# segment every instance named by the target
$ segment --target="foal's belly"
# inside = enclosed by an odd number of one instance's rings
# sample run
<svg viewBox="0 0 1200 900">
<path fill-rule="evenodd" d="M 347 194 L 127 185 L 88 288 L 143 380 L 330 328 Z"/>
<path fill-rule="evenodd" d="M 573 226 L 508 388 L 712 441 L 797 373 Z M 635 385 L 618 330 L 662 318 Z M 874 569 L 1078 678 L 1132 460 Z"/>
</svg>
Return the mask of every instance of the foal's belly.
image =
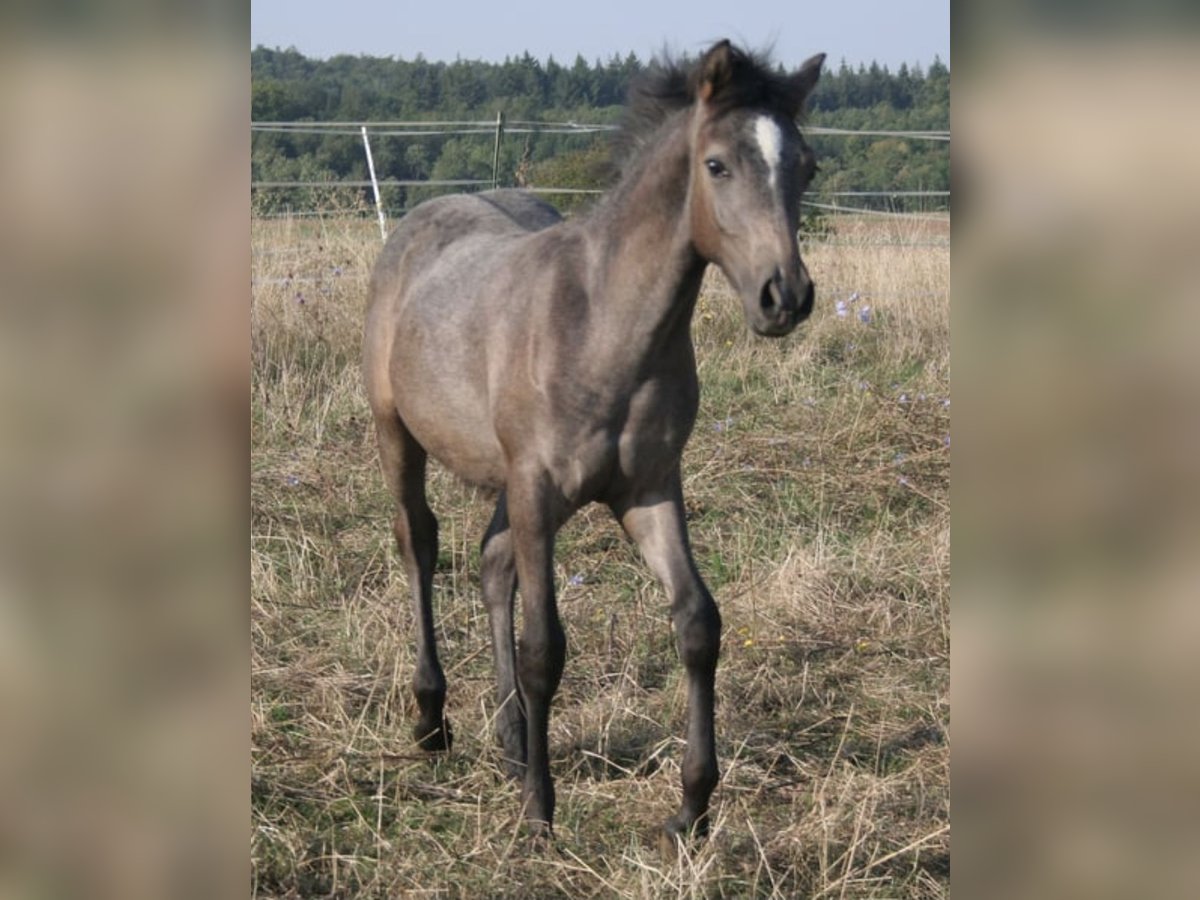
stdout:
<svg viewBox="0 0 1200 900">
<path fill-rule="evenodd" d="M 455 417 L 451 411 L 438 415 L 435 425 L 419 419 L 410 429 L 414 436 L 430 456 L 457 476 L 473 484 L 502 489 L 506 479 L 503 453 L 489 426 L 473 424 Z"/>
</svg>

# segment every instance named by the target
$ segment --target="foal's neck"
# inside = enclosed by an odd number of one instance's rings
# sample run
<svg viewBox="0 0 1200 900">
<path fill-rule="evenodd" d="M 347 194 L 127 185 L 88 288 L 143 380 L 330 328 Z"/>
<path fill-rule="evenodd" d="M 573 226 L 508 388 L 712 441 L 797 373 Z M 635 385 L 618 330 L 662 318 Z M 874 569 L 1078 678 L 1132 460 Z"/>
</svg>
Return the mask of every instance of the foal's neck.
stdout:
<svg viewBox="0 0 1200 900">
<path fill-rule="evenodd" d="M 689 196 L 690 145 L 687 119 L 682 114 L 664 127 L 665 135 L 636 159 L 591 224 L 602 250 L 598 255 L 599 278 L 594 282 L 609 334 L 632 352 L 655 353 L 675 341 L 688 339 L 691 319 L 706 262 L 697 254 L 691 240 Z"/>
</svg>

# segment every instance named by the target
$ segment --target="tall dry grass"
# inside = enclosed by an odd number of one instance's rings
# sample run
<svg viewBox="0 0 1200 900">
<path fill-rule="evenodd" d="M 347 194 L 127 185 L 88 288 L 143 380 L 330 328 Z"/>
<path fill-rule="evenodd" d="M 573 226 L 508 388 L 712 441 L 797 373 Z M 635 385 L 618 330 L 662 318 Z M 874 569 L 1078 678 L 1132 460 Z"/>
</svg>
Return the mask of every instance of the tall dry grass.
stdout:
<svg viewBox="0 0 1200 900">
<path fill-rule="evenodd" d="M 551 724 L 552 768 L 558 784 L 557 845 L 551 852 L 531 852 L 520 828 L 517 788 L 503 778 L 492 733 L 493 697 L 487 623 L 476 582 L 479 541 L 490 511 L 487 497 L 434 467 L 429 488 L 442 533 L 434 604 L 457 740 L 451 755 L 425 758 L 410 743 L 411 614 L 390 531 L 391 505 L 377 467 L 369 417 L 358 375 L 359 334 L 368 273 L 380 242 L 371 220 L 258 221 L 253 228 L 252 533 L 252 851 L 254 896 L 647 897 L 940 897 L 949 894 L 949 616 L 949 254 L 945 221 L 841 221 L 831 241 L 806 248 L 805 258 L 818 284 L 818 310 L 794 336 L 773 343 L 748 335 L 737 302 L 717 272 L 705 283 L 694 326 L 703 389 L 700 417 L 683 461 L 690 525 L 698 563 L 721 605 L 725 625 L 718 679 L 718 747 L 723 769 L 710 840 L 671 864 L 662 861 L 650 836 L 677 804 L 686 697 L 661 591 L 603 509 L 587 508 L 560 533 L 556 565 L 569 659 Z"/>
</svg>

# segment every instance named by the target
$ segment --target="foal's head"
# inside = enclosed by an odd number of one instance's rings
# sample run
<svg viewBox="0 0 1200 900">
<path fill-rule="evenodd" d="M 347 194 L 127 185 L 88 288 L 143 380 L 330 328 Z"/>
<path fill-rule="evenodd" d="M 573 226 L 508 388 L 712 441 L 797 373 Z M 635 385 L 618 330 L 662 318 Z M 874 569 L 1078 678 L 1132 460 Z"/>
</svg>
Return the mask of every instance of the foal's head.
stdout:
<svg viewBox="0 0 1200 900">
<path fill-rule="evenodd" d="M 795 123 L 818 78 L 825 54 L 810 57 L 795 74 L 781 75 L 722 40 L 705 54 L 691 75 L 690 213 L 693 244 L 702 257 L 720 266 L 741 297 L 748 323 L 759 335 L 778 336 L 788 333 L 811 313 L 815 288 L 799 254 L 797 239 L 800 199 L 815 171 L 815 155 L 803 139 Z"/>
</svg>

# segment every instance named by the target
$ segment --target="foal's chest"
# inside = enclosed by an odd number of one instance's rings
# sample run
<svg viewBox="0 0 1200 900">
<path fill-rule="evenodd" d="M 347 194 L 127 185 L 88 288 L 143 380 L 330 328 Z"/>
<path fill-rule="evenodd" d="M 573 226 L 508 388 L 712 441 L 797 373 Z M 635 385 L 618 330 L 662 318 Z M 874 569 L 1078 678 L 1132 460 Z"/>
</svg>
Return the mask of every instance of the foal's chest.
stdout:
<svg viewBox="0 0 1200 900">
<path fill-rule="evenodd" d="M 695 421 L 698 395 L 693 382 L 692 386 L 655 384 L 634 399 L 617 444 L 619 472 L 624 479 L 637 484 L 657 484 L 676 467 Z"/>
<path fill-rule="evenodd" d="M 631 393 L 627 401 L 597 406 L 594 416 L 570 435 L 564 434 L 556 454 L 562 475 L 562 489 L 567 497 L 581 503 L 644 486 L 660 485 L 676 467 L 695 420 L 698 394 L 694 379 L 672 380 L 657 379 L 648 381 Z"/>
</svg>

